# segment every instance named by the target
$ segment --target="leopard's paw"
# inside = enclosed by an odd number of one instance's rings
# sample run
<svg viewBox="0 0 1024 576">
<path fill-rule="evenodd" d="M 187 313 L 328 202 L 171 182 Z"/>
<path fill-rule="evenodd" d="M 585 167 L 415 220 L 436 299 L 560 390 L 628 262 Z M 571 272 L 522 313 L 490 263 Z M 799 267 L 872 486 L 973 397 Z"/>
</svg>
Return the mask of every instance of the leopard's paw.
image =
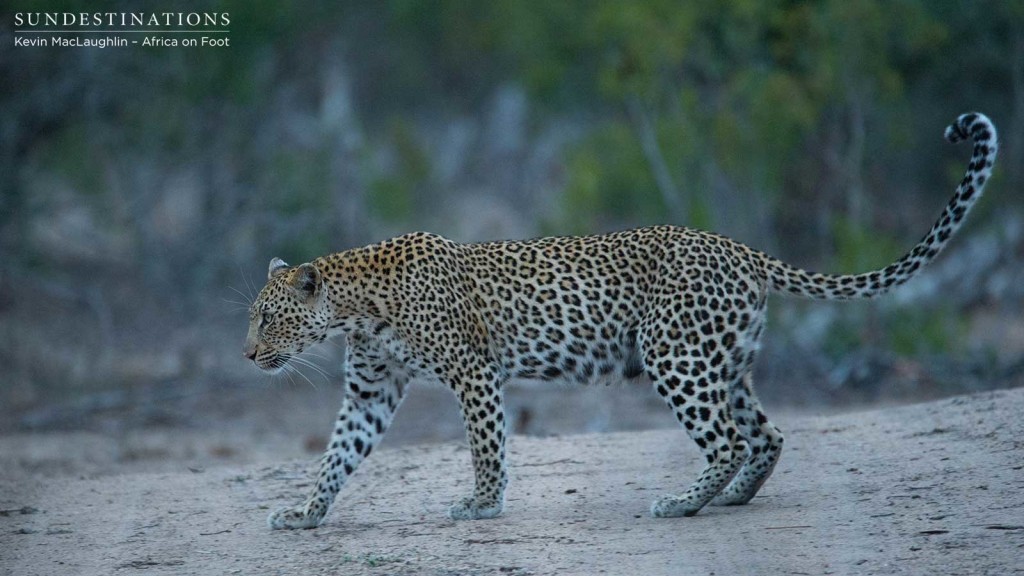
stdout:
<svg viewBox="0 0 1024 576">
<path fill-rule="evenodd" d="M 714 506 L 734 506 L 747 504 L 754 496 L 757 490 L 757 486 L 750 488 L 745 488 L 734 481 L 730 485 L 714 498 L 710 504 Z"/>
<path fill-rule="evenodd" d="M 323 518 L 323 512 L 306 504 L 296 506 L 281 508 L 269 515 L 268 520 L 268 524 L 271 529 L 305 529 L 317 527 Z"/>
<path fill-rule="evenodd" d="M 694 515 L 703 507 L 704 503 L 696 501 L 692 498 L 682 497 L 667 495 L 652 503 L 651 510 L 651 515 L 658 518 L 679 517 L 689 517 Z"/>
<path fill-rule="evenodd" d="M 451 519 L 456 520 L 481 519 L 494 518 L 501 514 L 503 509 L 503 505 L 500 501 L 480 502 L 473 497 L 467 497 L 453 504 L 450 508 L 448 514 Z"/>
</svg>

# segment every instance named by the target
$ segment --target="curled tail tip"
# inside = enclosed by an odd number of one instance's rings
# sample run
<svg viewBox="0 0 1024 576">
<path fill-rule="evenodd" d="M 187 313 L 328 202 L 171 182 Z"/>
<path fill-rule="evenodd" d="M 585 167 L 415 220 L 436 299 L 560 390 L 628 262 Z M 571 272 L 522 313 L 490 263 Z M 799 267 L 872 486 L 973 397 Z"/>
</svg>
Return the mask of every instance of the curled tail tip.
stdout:
<svg viewBox="0 0 1024 576">
<path fill-rule="evenodd" d="M 949 142 L 954 143 L 970 138 L 979 143 L 991 140 L 995 141 L 996 135 L 995 127 L 991 121 L 986 115 L 976 112 L 972 112 L 961 115 L 951 124 L 946 129 L 944 135 Z"/>
</svg>

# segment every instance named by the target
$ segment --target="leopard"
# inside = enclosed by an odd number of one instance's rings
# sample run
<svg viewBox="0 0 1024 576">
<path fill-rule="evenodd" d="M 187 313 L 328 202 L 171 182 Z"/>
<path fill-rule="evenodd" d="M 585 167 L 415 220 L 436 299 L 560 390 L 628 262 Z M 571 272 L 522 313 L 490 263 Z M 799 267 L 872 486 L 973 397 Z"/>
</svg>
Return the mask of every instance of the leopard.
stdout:
<svg viewBox="0 0 1024 576">
<path fill-rule="evenodd" d="M 908 281 L 943 251 L 990 180 L 998 146 L 995 126 L 984 114 L 970 113 L 959 116 L 944 132 L 948 142 L 973 141 L 973 154 L 962 179 L 932 227 L 911 250 L 884 268 L 856 274 L 824 274 L 798 268 L 722 235 L 674 225 L 660 225 L 597 235 L 460 243 L 432 233 L 414 232 L 292 266 L 277 258 L 270 260 L 267 282 L 251 305 L 243 356 L 264 372 L 279 373 L 311 346 L 338 336 L 345 337 L 344 397 L 309 496 L 298 505 L 277 509 L 267 518 L 271 529 L 313 528 L 320 525 L 341 489 L 383 438 L 413 379 L 438 383 L 454 392 L 464 422 L 474 479 L 472 492 L 449 507 L 448 516 L 455 520 L 494 518 L 503 512 L 509 475 L 506 451 L 509 423 L 502 400 L 510 379 L 583 383 L 643 380 L 661 397 L 704 458 L 704 468 L 684 492 L 658 497 L 649 510 L 654 517 L 691 517 L 707 505 L 742 505 L 751 501 L 776 467 L 783 447 L 784 435 L 767 417 L 753 389 L 752 370 L 765 326 L 767 296 L 777 293 L 813 299 L 842 300 L 875 298 Z"/>
</svg>

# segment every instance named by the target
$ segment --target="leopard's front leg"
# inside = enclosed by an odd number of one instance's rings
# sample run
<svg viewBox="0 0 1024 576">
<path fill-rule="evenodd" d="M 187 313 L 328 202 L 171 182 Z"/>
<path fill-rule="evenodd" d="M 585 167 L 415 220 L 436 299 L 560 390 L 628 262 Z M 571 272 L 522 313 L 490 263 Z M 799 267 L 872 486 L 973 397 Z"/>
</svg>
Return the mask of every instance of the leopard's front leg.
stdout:
<svg viewBox="0 0 1024 576">
<path fill-rule="evenodd" d="M 484 378 L 460 379 L 453 387 L 459 399 L 471 452 L 475 479 L 474 493 L 453 504 L 449 510 L 449 516 L 454 520 L 494 518 L 502 513 L 504 502 L 504 492 L 508 482 L 508 474 L 505 456 L 505 421 L 500 381 L 486 373 Z"/>
<path fill-rule="evenodd" d="M 349 335 L 346 366 L 346 394 L 327 448 L 321 459 L 320 469 L 312 492 L 300 505 L 278 509 L 269 516 L 268 523 L 272 529 L 312 528 L 319 525 L 341 488 L 363 460 L 383 437 L 403 397 L 408 378 L 404 368 L 380 348 L 379 342 L 361 334 Z"/>
</svg>

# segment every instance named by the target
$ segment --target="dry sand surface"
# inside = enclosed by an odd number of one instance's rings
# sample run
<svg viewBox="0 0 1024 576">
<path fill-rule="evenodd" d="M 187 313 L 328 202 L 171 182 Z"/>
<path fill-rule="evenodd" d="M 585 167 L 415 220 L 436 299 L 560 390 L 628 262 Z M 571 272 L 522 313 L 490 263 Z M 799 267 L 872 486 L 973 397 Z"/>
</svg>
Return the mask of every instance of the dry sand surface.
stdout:
<svg viewBox="0 0 1024 576">
<path fill-rule="evenodd" d="M 96 436 L 0 437 L 0 447 L 8 454 L 0 481 L 0 573 L 22 575 L 85 574 L 394 574 L 429 575 L 482 574 L 768 574 L 1024 574 L 1024 388 L 908 406 L 825 417 L 784 415 L 776 419 L 787 435 L 786 451 L 773 477 L 749 506 L 706 509 L 694 518 L 654 519 L 646 513 L 652 500 L 665 492 L 680 492 L 701 467 L 696 449 L 679 429 L 535 439 L 515 436 L 511 441 L 512 480 L 504 515 L 498 519 L 455 523 L 444 516 L 448 503 L 470 489 L 469 451 L 458 443 L 380 449 L 357 472 L 320 529 L 270 532 L 264 519 L 273 508 L 299 501 L 310 487 L 313 460 L 284 461 L 265 451 L 249 462 L 193 467 L 173 458 L 157 469 L 115 465 L 94 469 L 19 467 L 12 458 L 27 441 L 69 454 L 95 449 Z"/>
</svg>

